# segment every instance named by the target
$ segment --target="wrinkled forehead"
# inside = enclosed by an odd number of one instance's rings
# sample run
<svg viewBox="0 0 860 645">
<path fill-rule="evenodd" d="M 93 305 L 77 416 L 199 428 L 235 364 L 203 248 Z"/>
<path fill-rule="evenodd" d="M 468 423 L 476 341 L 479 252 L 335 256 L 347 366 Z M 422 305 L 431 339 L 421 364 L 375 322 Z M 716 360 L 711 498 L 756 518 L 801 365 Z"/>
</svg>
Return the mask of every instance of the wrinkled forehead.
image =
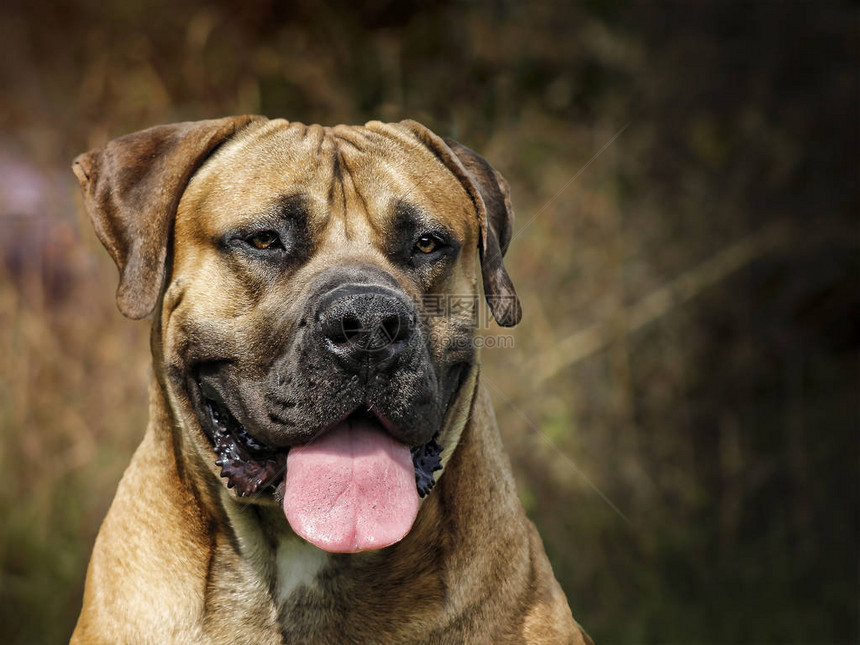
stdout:
<svg viewBox="0 0 860 645">
<path fill-rule="evenodd" d="M 475 207 L 462 184 L 431 150 L 405 128 L 396 124 L 375 123 L 364 126 L 336 126 L 332 128 L 275 120 L 245 132 L 219 149 L 192 178 L 179 206 L 191 205 L 195 212 L 206 211 L 207 217 L 232 218 L 245 211 L 259 211 L 267 205 L 282 202 L 285 197 L 300 197 L 311 213 L 350 216 L 362 215 L 372 221 L 386 216 L 395 208 L 410 207 L 434 219 L 441 218 L 464 238 L 472 236 L 478 225 Z"/>
</svg>

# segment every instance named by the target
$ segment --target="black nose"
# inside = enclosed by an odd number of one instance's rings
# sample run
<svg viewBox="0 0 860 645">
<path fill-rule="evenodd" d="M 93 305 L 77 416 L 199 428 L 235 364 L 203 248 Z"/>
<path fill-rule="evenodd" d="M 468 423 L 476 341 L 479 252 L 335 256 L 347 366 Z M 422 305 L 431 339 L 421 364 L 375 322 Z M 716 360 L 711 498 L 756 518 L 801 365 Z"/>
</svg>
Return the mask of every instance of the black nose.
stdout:
<svg viewBox="0 0 860 645">
<path fill-rule="evenodd" d="M 324 297 L 320 307 L 319 322 L 326 349 L 337 357 L 343 366 L 356 373 L 361 371 L 380 372 L 393 366 L 408 347 L 414 324 L 411 303 L 386 287 L 346 285 L 335 289 Z"/>
</svg>

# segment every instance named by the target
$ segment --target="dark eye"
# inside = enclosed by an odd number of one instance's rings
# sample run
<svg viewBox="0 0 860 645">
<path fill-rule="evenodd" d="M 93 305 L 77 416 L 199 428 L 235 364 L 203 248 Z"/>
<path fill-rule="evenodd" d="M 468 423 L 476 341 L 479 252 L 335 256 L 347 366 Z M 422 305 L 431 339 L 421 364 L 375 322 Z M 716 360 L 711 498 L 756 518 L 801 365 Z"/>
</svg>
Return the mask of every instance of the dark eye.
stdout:
<svg viewBox="0 0 860 645">
<path fill-rule="evenodd" d="M 273 231 L 264 231 L 250 237 L 246 240 L 250 245 L 259 250 L 263 250 L 282 247 L 280 239 L 277 233 Z"/>
<path fill-rule="evenodd" d="M 415 250 L 421 253 L 429 254 L 438 249 L 440 245 L 440 241 L 436 237 L 429 235 L 423 235 L 415 242 Z"/>
</svg>

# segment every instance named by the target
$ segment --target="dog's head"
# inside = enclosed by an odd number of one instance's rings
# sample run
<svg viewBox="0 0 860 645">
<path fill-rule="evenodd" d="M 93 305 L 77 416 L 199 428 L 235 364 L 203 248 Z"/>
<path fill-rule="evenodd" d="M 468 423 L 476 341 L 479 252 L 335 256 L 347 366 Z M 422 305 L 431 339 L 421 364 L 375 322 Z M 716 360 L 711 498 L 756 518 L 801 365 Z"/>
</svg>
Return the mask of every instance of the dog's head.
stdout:
<svg viewBox="0 0 860 645">
<path fill-rule="evenodd" d="M 476 264 L 480 262 L 485 294 L 497 323 L 510 327 L 520 320 L 520 306 L 502 260 L 511 236 L 512 212 L 505 180 L 476 154 L 453 141 L 443 140 L 416 122 L 328 128 L 248 116 L 157 127 L 123 137 L 76 159 L 75 167 L 96 232 L 119 267 L 118 307 L 127 317 L 142 318 L 155 311 L 154 357 L 181 429 L 212 472 L 235 494 L 266 504 L 278 497 L 295 531 L 332 552 L 384 547 L 406 534 L 418 509 L 418 495 L 429 490 L 441 431 L 443 451 L 454 450 L 443 441 L 446 414 L 461 392 L 475 362 Z"/>
</svg>

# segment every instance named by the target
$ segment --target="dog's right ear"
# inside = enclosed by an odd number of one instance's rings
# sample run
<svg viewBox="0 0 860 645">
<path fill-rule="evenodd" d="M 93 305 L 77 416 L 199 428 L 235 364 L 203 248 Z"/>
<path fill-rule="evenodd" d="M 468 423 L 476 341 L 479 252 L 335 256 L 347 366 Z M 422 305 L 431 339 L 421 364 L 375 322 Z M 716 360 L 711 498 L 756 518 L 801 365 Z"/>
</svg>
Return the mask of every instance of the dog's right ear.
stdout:
<svg viewBox="0 0 860 645">
<path fill-rule="evenodd" d="M 126 316 L 133 319 L 144 318 L 154 311 L 164 285 L 168 244 L 179 200 L 193 173 L 216 148 L 250 123 L 265 118 L 253 116 L 240 116 L 207 121 L 189 122 L 154 127 L 118 138 L 97 149 L 78 156 L 73 163 L 73 170 L 82 187 L 85 205 L 98 237 L 116 263 L 120 275 L 117 297 L 118 308 Z"/>
</svg>

